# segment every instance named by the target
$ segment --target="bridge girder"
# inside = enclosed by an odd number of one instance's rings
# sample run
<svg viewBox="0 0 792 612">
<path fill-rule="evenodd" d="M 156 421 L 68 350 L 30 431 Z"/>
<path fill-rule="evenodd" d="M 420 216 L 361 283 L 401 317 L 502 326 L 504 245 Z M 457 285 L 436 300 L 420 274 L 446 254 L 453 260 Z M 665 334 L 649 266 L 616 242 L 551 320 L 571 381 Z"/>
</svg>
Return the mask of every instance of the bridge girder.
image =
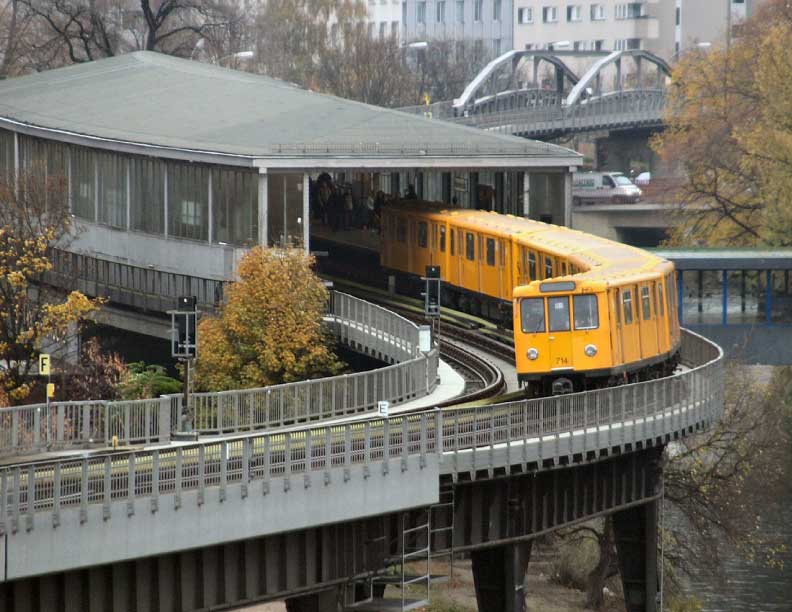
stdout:
<svg viewBox="0 0 792 612">
<path fill-rule="evenodd" d="M 641 82 L 643 61 L 653 64 L 657 69 L 657 80 L 656 89 L 662 89 L 664 79 L 671 76 L 671 69 L 668 63 L 657 55 L 644 50 L 635 49 L 631 50 L 616 51 L 596 61 L 576 83 L 564 101 L 564 105 L 568 108 L 578 105 L 584 100 L 584 95 L 588 90 L 592 90 L 594 96 L 600 96 L 602 92 L 602 76 L 604 71 L 612 65 L 616 67 L 616 89 L 620 91 L 622 83 L 622 62 L 626 59 L 634 61 L 636 68 L 636 74 L 639 86 Z"/>
<path fill-rule="evenodd" d="M 505 90 L 519 90 L 516 77 L 525 60 L 532 59 L 532 83 L 538 90 L 538 80 L 539 68 L 542 63 L 549 64 L 554 71 L 556 93 L 561 94 L 565 91 L 565 83 L 572 87 L 579 81 L 579 77 L 555 52 L 536 50 L 513 50 L 505 53 L 488 63 L 468 85 L 460 96 L 453 101 L 453 108 L 461 110 L 474 105 L 481 94 L 487 92 L 486 88 L 499 76 L 503 76 L 503 71 L 508 68 L 508 84 Z"/>
</svg>

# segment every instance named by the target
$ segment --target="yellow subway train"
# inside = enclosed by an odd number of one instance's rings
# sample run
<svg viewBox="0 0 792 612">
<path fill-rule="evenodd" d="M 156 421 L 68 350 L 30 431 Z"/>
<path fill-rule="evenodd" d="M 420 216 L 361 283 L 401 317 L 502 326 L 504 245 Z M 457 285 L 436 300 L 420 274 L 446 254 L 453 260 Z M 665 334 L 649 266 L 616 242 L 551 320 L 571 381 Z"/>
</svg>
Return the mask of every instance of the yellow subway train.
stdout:
<svg viewBox="0 0 792 612">
<path fill-rule="evenodd" d="M 667 375 L 676 368 L 680 343 L 673 263 L 643 250 L 566 228 L 493 212 L 469 210 L 444 210 L 425 203 L 404 203 L 383 208 L 381 219 L 381 265 L 410 279 L 423 276 L 427 265 L 439 265 L 444 284 L 443 301 L 463 310 L 490 317 L 505 316 L 513 321 L 516 367 L 520 380 L 532 395 L 559 394 Z"/>
</svg>

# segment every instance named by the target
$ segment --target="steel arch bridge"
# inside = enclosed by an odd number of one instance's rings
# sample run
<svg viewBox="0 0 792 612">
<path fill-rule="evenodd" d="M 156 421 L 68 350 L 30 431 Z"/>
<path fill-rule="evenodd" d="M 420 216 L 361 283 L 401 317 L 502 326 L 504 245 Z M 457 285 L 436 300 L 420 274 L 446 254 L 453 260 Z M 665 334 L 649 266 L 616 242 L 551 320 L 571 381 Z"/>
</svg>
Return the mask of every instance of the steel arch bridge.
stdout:
<svg viewBox="0 0 792 612">
<path fill-rule="evenodd" d="M 490 62 L 468 85 L 458 99 L 425 106 L 410 107 L 402 110 L 513 135 L 537 138 L 548 138 L 589 131 L 661 127 L 671 69 L 665 60 L 645 50 L 629 50 L 610 52 L 574 52 L 526 50 L 507 52 Z M 569 64 L 570 59 L 580 62 L 588 59 L 590 64 L 580 77 Z"/>
</svg>

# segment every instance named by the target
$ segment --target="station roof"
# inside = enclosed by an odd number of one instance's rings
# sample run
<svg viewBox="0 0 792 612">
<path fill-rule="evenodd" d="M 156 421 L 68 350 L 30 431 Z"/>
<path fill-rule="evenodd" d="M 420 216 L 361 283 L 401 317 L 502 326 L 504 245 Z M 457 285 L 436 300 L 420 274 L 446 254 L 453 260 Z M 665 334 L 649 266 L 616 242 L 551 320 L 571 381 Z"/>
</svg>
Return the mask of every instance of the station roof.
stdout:
<svg viewBox="0 0 792 612">
<path fill-rule="evenodd" d="M 0 81 L 0 127 L 91 146 L 153 155 L 268 167 L 374 167 L 386 163 L 386 167 L 514 167 L 580 165 L 581 155 L 564 147 L 499 134 L 316 93 L 279 80 L 151 52 L 139 52 Z"/>
<path fill-rule="evenodd" d="M 749 248 L 706 248 L 684 249 L 662 248 L 664 249 L 648 249 L 660 256 L 672 261 L 678 270 L 792 270 L 792 249 L 787 248 L 773 249 Z"/>
</svg>

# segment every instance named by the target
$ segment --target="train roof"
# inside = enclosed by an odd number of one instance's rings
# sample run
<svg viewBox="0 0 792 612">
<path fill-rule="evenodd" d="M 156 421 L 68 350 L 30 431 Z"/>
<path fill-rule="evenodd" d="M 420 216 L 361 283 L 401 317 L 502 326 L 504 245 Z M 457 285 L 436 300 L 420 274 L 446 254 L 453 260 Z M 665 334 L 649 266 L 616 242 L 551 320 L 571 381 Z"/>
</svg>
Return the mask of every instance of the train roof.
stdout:
<svg viewBox="0 0 792 612">
<path fill-rule="evenodd" d="M 446 220 L 456 226 L 473 231 L 495 235 L 507 235 L 517 242 L 553 255 L 566 258 L 583 271 L 567 277 L 603 283 L 607 286 L 616 286 L 661 277 L 673 271 L 673 264 L 659 255 L 635 247 L 569 228 L 524 218 L 487 211 L 460 209 L 447 209 L 425 203 L 405 202 L 390 207 L 408 213 L 426 215 L 435 220 Z"/>
</svg>

